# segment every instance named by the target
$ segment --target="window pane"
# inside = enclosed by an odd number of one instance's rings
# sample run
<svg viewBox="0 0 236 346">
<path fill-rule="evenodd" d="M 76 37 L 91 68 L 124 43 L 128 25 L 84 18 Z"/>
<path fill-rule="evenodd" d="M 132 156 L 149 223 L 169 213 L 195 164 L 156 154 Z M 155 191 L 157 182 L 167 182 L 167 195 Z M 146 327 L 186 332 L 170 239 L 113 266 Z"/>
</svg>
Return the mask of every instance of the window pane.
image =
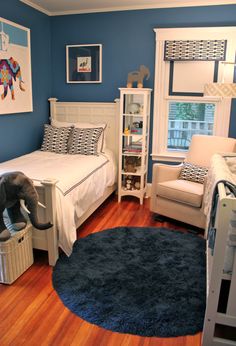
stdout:
<svg viewBox="0 0 236 346">
<path fill-rule="evenodd" d="M 215 108 L 215 104 L 211 103 L 204 103 L 182 102 L 169 102 L 168 129 L 168 141 L 167 148 L 170 150 L 188 150 L 191 139 L 193 134 L 197 134 L 212 135 L 213 133 L 214 118 Z"/>
</svg>

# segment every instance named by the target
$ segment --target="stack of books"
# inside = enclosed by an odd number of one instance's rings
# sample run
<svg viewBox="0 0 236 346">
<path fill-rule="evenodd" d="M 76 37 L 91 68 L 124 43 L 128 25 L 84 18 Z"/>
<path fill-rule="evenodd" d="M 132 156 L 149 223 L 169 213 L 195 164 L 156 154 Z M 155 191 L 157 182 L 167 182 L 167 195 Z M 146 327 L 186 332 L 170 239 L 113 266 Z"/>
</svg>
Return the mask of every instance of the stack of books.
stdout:
<svg viewBox="0 0 236 346">
<path fill-rule="evenodd" d="M 123 151 L 125 153 L 141 153 L 142 151 L 142 143 L 140 142 L 131 142 L 133 143 L 129 143 L 131 144 L 129 145 L 124 146 Z"/>
</svg>

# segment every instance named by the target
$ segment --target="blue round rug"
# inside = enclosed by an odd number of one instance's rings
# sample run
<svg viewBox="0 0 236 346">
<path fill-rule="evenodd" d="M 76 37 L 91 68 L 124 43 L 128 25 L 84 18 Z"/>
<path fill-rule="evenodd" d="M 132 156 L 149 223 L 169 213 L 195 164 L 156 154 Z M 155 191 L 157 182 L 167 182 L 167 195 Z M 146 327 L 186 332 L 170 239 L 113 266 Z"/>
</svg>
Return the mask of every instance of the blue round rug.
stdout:
<svg viewBox="0 0 236 346">
<path fill-rule="evenodd" d="M 117 332 L 148 336 L 170 337 L 193 334 L 202 330 L 205 310 L 205 240 L 195 235 L 160 228 L 118 227 L 89 235 L 76 241 L 74 245 L 72 255 L 68 257 L 64 255 L 60 256 L 53 271 L 53 285 L 62 301 L 70 310 L 83 319 L 106 329 Z"/>
</svg>

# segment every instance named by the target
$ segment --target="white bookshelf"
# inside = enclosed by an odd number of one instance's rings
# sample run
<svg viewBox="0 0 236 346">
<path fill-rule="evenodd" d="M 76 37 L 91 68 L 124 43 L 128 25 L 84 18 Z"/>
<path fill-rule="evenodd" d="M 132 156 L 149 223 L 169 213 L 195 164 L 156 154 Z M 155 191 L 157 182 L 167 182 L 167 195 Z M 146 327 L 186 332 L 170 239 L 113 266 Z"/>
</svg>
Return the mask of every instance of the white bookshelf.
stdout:
<svg viewBox="0 0 236 346">
<path fill-rule="evenodd" d="M 143 199 L 147 191 L 148 150 L 149 144 L 150 111 L 151 89 L 143 88 L 120 88 L 120 115 L 119 138 L 119 166 L 118 189 L 118 200 L 120 203 L 122 196 L 134 196 L 140 199 L 140 204 L 143 204 Z M 127 164 L 128 160 L 132 164 Z"/>
</svg>

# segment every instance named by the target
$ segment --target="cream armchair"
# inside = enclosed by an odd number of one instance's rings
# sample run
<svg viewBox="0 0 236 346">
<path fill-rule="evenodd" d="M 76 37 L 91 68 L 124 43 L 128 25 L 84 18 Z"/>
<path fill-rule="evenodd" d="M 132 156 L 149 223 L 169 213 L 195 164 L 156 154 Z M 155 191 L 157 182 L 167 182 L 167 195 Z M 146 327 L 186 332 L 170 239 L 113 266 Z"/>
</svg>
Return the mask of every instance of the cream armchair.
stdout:
<svg viewBox="0 0 236 346">
<path fill-rule="evenodd" d="M 200 228 L 205 228 L 206 217 L 203 212 L 202 202 L 204 191 L 204 184 L 185 180 L 178 179 L 181 171 L 182 165 L 177 165 L 157 164 L 159 163 L 153 165 L 152 185 L 150 211 L 189 224 L 196 226 Z M 200 166 L 209 167 L 211 156 L 216 153 L 225 152 L 232 152 L 236 151 L 236 139 L 215 136 L 199 135 L 193 135 L 188 153 L 187 154 L 185 161 L 186 162 Z"/>
</svg>

